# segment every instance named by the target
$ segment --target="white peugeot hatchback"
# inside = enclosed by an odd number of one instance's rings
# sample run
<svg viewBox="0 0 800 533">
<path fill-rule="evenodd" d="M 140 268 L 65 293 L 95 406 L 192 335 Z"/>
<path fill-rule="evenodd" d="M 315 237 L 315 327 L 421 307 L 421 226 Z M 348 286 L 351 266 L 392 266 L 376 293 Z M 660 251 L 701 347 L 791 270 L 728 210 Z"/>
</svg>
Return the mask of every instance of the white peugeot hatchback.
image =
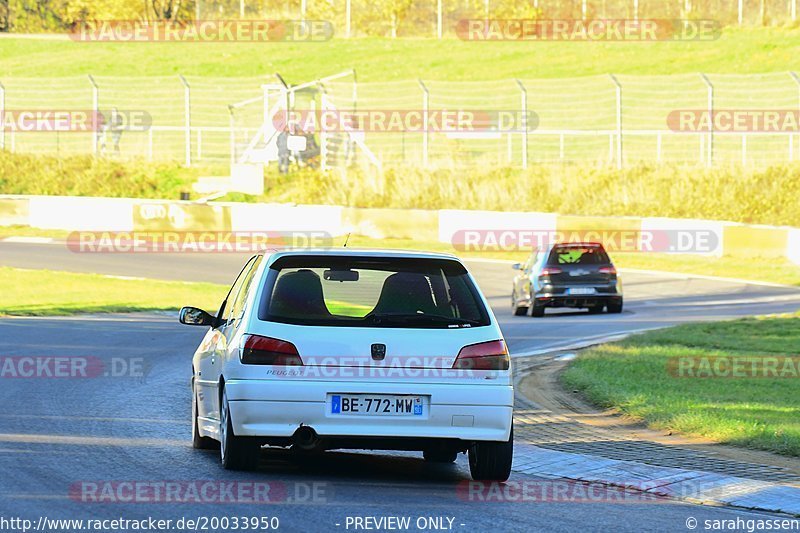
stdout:
<svg viewBox="0 0 800 533">
<path fill-rule="evenodd" d="M 482 480 L 506 480 L 510 474 L 513 451 L 512 409 L 514 396 L 508 351 L 494 315 L 465 266 L 455 257 L 443 254 L 394 251 L 346 250 L 289 250 L 253 256 L 245 265 L 215 316 L 191 306 L 181 309 L 180 322 L 190 325 L 211 326 L 193 357 L 192 400 L 193 443 L 196 448 L 220 447 L 223 467 L 244 470 L 257 468 L 262 446 L 278 446 L 311 451 L 341 448 L 419 450 L 427 461 L 454 462 L 459 452 L 467 452 L 472 478 Z"/>
</svg>

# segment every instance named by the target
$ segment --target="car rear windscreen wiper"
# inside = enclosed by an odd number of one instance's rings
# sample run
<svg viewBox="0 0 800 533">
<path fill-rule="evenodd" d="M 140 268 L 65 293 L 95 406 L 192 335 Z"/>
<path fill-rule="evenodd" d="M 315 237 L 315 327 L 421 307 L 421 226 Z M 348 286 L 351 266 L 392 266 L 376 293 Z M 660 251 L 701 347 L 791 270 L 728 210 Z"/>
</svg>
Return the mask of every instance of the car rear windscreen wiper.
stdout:
<svg viewBox="0 0 800 533">
<path fill-rule="evenodd" d="M 402 323 L 413 323 L 417 324 L 421 323 L 442 324 L 457 326 L 475 326 L 480 324 L 480 321 L 456 317 L 450 317 L 442 315 L 417 313 L 377 313 L 369 315 L 365 318 L 376 323 L 395 321 Z"/>
</svg>

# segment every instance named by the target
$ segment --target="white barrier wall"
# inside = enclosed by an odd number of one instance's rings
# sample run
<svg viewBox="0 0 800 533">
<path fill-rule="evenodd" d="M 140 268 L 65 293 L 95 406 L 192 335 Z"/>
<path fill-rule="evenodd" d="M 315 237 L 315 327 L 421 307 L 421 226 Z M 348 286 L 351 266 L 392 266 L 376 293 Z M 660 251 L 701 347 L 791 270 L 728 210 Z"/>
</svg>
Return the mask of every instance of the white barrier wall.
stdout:
<svg viewBox="0 0 800 533">
<path fill-rule="evenodd" d="M 439 210 L 439 241 L 443 243 L 452 243 L 457 233 L 469 230 L 504 230 L 550 232 L 556 230 L 557 214 L 534 212 L 506 212 L 484 211 L 454 210 Z"/>
<path fill-rule="evenodd" d="M 133 206 L 136 200 L 123 198 L 79 197 L 49 196 L 29 196 L 29 225 L 36 228 L 75 231 L 132 231 L 134 227 L 133 216 Z"/>
<path fill-rule="evenodd" d="M 343 208 L 339 206 L 310 205 L 261 204 L 225 203 L 231 210 L 231 230 L 235 232 L 263 231 L 286 232 L 318 232 L 323 231 L 333 236 L 343 235 L 345 231 L 343 225 L 342 214 Z"/>
<path fill-rule="evenodd" d="M 787 251 L 786 255 L 789 260 L 798 265 L 800 265 L 800 229 L 796 228 L 793 228 L 789 230 L 788 236 Z"/>
<path fill-rule="evenodd" d="M 654 250 L 670 253 L 680 253 L 698 255 L 723 256 L 723 245 L 724 227 L 731 225 L 730 223 L 697 219 L 641 218 L 641 231 L 643 236 L 650 236 L 657 240 L 662 235 L 669 237 L 672 250 Z M 640 245 L 641 251 L 650 251 L 644 248 Z"/>
<path fill-rule="evenodd" d="M 154 205 L 177 210 L 212 210 L 213 217 L 202 212 L 192 219 L 198 228 L 219 231 L 231 230 L 235 232 L 263 231 L 324 234 L 335 238 L 355 229 L 349 227 L 346 219 L 356 213 L 361 217 L 358 227 L 368 227 L 371 222 L 381 222 L 386 231 L 385 237 L 399 237 L 393 234 L 413 226 L 408 210 L 346 208 L 338 206 L 274 204 L 222 203 L 201 204 L 164 200 L 88 197 L 3 195 L 0 199 L 7 203 L 0 205 L 0 225 L 22 224 L 37 228 L 72 231 L 93 231 L 174 230 L 175 222 L 169 217 L 152 221 L 136 219 Z M 745 225 L 728 222 L 697 219 L 645 218 L 627 217 L 624 226 L 645 232 L 694 235 L 717 236 L 712 249 L 676 249 L 675 253 L 697 253 L 714 256 L 769 257 L 783 256 L 800 266 L 800 228 Z M 621 220 L 613 217 L 573 217 L 541 212 L 506 212 L 454 210 L 418 211 L 417 218 L 423 214 L 441 242 L 451 244 L 466 230 L 491 231 L 499 234 L 506 230 L 513 232 L 555 232 L 559 227 L 559 218 L 565 227 L 595 228 Z"/>
</svg>

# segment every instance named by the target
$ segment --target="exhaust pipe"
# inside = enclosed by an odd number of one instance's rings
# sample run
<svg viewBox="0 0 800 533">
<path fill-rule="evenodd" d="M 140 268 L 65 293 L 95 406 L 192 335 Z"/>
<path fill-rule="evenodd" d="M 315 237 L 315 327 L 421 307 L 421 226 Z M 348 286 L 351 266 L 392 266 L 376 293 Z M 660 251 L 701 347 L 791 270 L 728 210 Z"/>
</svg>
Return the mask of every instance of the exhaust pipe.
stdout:
<svg viewBox="0 0 800 533">
<path fill-rule="evenodd" d="M 305 450 L 311 450 L 316 448 L 319 446 L 320 440 L 314 429 L 309 426 L 300 426 L 293 435 L 294 444 L 299 448 Z"/>
</svg>

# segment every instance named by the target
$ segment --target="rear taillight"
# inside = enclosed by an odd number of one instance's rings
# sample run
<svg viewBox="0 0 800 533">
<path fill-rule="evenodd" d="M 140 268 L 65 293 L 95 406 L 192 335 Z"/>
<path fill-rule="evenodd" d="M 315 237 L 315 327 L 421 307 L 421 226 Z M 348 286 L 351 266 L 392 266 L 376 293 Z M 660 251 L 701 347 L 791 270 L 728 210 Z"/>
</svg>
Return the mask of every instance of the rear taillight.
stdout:
<svg viewBox="0 0 800 533">
<path fill-rule="evenodd" d="M 607 267 L 603 267 L 599 268 L 599 272 L 604 274 L 615 275 L 617 274 L 615 267 L 611 266 Z"/>
<path fill-rule="evenodd" d="M 241 342 L 240 353 L 240 359 L 243 364 L 264 365 L 298 366 L 302 366 L 303 363 L 295 346 L 289 342 L 267 337 L 255 335 L 244 335 Z"/>
<path fill-rule="evenodd" d="M 547 277 L 554 274 L 558 274 L 562 273 L 562 269 L 555 267 L 546 267 L 540 272 L 539 277 L 542 278 Z"/>
<path fill-rule="evenodd" d="M 453 365 L 452 369 L 473 370 L 508 370 L 510 363 L 508 351 L 504 342 L 499 340 L 465 346 L 460 351 Z"/>
</svg>

